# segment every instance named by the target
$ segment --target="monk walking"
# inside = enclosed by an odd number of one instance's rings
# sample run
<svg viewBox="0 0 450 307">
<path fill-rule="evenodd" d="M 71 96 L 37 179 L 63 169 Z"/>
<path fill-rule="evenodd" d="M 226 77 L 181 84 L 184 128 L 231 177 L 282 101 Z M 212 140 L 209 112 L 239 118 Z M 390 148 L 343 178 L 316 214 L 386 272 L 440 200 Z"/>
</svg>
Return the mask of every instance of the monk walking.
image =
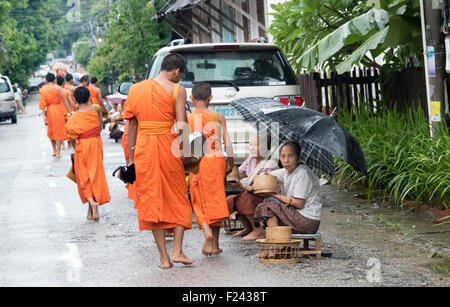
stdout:
<svg viewBox="0 0 450 307">
<path fill-rule="evenodd" d="M 222 251 L 219 246 L 219 236 L 222 225 L 222 220 L 229 217 L 229 213 L 225 191 L 224 181 L 226 176 L 231 172 L 234 165 L 233 153 L 230 139 L 226 127 L 225 115 L 210 111 L 208 107 L 212 98 L 210 85 L 206 83 L 198 83 L 193 87 L 191 99 L 194 103 L 195 109 L 193 113 L 188 115 L 188 120 L 191 131 L 202 132 L 206 137 L 208 141 L 207 150 L 201 161 L 198 174 L 190 174 L 190 187 L 191 199 L 199 228 L 203 230 L 205 237 L 205 241 L 203 245 L 202 253 L 208 256 L 221 253 Z M 227 161 L 222 151 L 222 140 L 225 145 L 225 149 L 227 153 Z"/>
<path fill-rule="evenodd" d="M 65 126 L 68 135 L 71 140 L 78 140 L 75 147 L 74 168 L 79 195 L 83 204 L 89 203 L 87 219 L 90 220 L 98 221 L 100 217 L 99 212 L 99 206 L 110 202 L 110 196 L 105 174 L 103 162 L 103 148 L 100 135 L 101 129 L 101 120 L 94 108 L 89 105 L 90 94 L 88 89 L 84 87 L 80 87 L 75 90 L 74 96 L 78 106 L 78 110 L 68 121 Z"/>
<path fill-rule="evenodd" d="M 101 91 L 101 90 L 97 85 L 98 80 L 97 79 L 96 77 L 92 77 L 90 80 L 88 87 L 91 96 L 92 104 L 100 106 L 103 115 L 107 113 L 105 108 L 103 102 Z"/>
<path fill-rule="evenodd" d="M 62 142 L 68 137 L 64 128 L 65 121 L 63 108 L 70 108 L 68 101 L 65 98 L 62 89 L 56 85 L 56 78 L 54 74 L 48 73 L 46 77 L 47 84 L 40 89 L 40 96 L 39 109 L 43 111 L 44 124 L 48 126 L 47 131 L 47 135 L 51 142 L 53 149 L 53 156 L 57 158 L 61 157 L 60 153 Z"/>
<path fill-rule="evenodd" d="M 183 253 L 182 244 L 185 229 L 192 229 L 192 212 L 187 193 L 187 186 L 184 173 L 183 158 L 178 146 L 173 146 L 179 135 L 185 138 L 189 132 L 185 108 L 186 98 L 186 90 L 177 84 L 182 78 L 186 69 L 186 64 L 183 58 L 176 54 L 170 54 L 163 60 L 160 74 L 154 79 L 146 80 L 133 85 L 130 89 L 126 103 L 123 117 L 130 121 L 128 131 L 129 166 L 135 163 L 136 177 L 136 196 L 135 207 L 138 211 L 139 231 L 152 230 L 160 255 L 160 268 L 167 269 L 172 267 L 173 263 L 192 264 L 195 260 L 190 259 Z M 167 229 L 174 229 L 174 245 L 171 259 L 166 248 L 165 233 Z M 172 128 L 176 120 L 178 133 L 173 133 Z"/>
</svg>

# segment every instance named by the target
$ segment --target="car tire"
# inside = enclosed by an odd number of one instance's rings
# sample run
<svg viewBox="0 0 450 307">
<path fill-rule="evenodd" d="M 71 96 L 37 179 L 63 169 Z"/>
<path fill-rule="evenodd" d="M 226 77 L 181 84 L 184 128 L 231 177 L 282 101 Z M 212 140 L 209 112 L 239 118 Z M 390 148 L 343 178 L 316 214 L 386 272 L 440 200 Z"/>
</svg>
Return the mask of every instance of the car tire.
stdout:
<svg viewBox="0 0 450 307">
<path fill-rule="evenodd" d="M 18 117 L 15 116 L 11 117 L 11 120 L 12 124 L 16 124 L 17 122 L 17 118 Z"/>
</svg>

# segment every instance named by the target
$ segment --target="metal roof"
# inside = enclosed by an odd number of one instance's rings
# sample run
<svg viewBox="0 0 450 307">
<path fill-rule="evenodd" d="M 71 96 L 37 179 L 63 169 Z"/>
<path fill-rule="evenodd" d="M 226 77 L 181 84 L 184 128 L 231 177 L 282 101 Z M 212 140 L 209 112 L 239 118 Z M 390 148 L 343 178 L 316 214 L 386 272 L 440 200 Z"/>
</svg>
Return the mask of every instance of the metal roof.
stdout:
<svg viewBox="0 0 450 307">
<path fill-rule="evenodd" d="M 159 17 L 170 14 L 179 11 L 188 7 L 194 6 L 205 0 L 176 0 L 170 2 L 163 7 L 160 11 L 158 15 Z"/>
</svg>

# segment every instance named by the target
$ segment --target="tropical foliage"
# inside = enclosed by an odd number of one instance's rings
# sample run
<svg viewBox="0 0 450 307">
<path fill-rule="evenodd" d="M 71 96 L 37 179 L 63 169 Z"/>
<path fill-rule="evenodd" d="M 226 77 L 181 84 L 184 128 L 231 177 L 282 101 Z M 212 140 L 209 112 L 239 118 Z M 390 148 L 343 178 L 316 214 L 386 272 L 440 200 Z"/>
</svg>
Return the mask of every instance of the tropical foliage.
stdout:
<svg viewBox="0 0 450 307">
<path fill-rule="evenodd" d="M 138 80 L 144 78 L 149 63 L 155 52 L 163 46 L 167 44 L 170 31 L 170 27 L 165 23 L 160 23 L 155 19 L 156 13 L 156 9 L 163 1 L 133 0 L 119 2 L 112 6 L 110 13 L 107 17 L 108 29 L 106 33 L 101 37 L 102 42 L 99 47 L 95 51 L 95 57 L 91 58 L 87 69 L 89 73 L 96 76 L 101 82 L 106 80 L 110 76 L 109 72 L 121 72 L 116 78 L 119 80 L 133 78 Z"/>
<path fill-rule="evenodd" d="M 358 139 L 365 155 L 368 168 L 368 176 L 366 177 L 353 171 L 351 167 L 341 160 L 336 161 L 337 166 L 336 183 L 348 186 L 354 186 L 360 184 L 367 187 L 369 198 L 375 189 L 384 189 L 386 194 L 390 195 L 397 204 L 402 205 L 404 199 L 415 200 L 429 205 L 432 204 L 450 209 L 450 134 L 443 126 L 439 127 L 438 137 L 434 139 L 430 137 L 428 121 L 419 107 L 416 111 L 410 111 L 403 113 L 388 110 L 380 112 L 375 116 L 369 114 L 363 107 L 356 112 L 351 113 L 345 112 L 337 119 L 345 127 Z"/>
<path fill-rule="evenodd" d="M 45 61 L 47 53 L 51 50 L 58 49 L 69 43 L 71 36 L 69 32 L 70 27 L 67 23 L 65 12 L 66 12 L 65 2 L 57 0 L 0 0 L 0 73 L 7 74 L 13 82 L 18 82 L 21 87 L 26 86 L 29 78 L 34 71 Z"/>
<path fill-rule="evenodd" d="M 384 56 L 386 65 L 395 69 L 420 66 L 422 59 L 422 48 L 420 20 L 419 0 L 372 0 L 368 1 L 348 0 L 293 0 L 271 6 L 276 11 L 273 15 L 275 19 L 269 30 L 275 41 L 289 57 L 292 64 L 299 72 L 303 69 L 312 71 L 318 68 L 325 68 L 342 73 L 350 70 L 354 64 L 360 64 L 381 68 L 375 60 L 380 55 Z"/>
</svg>

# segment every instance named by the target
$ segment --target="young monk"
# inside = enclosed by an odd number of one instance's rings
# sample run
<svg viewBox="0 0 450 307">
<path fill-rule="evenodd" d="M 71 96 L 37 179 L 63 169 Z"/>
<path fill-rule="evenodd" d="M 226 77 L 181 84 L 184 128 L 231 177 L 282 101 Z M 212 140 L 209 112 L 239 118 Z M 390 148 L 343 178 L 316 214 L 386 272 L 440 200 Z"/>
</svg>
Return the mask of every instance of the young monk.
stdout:
<svg viewBox="0 0 450 307">
<path fill-rule="evenodd" d="M 226 127 L 225 115 L 210 111 L 208 107 L 212 98 L 210 85 L 206 83 L 197 83 L 193 88 L 191 98 L 195 107 L 195 111 L 187 116 L 191 132 L 203 132 L 208 140 L 207 148 L 204 156 L 201 161 L 198 174 L 190 174 L 190 186 L 191 200 L 199 228 L 203 230 L 205 237 L 202 253 L 208 256 L 215 254 L 220 254 L 222 251 L 219 246 L 219 237 L 222 220 L 229 217 L 229 213 L 224 186 L 225 176 L 231 173 L 234 163 L 231 143 Z M 222 136 L 227 154 L 227 161 L 222 153 L 222 139 L 219 137 Z"/>
<path fill-rule="evenodd" d="M 68 137 L 64 128 L 65 122 L 63 108 L 63 104 L 68 110 L 70 107 L 68 102 L 65 98 L 62 89 L 56 85 L 56 76 L 52 73 L 48 73 L 46 77 L 47 84 L 40 89 L 40 98 L 39 107 L 43 112 L 44 123 L 48 126 L 47 131 L 47 135 L 51 142 L 53 149 L 53 156 L 57 158 L 61 157 L 60 153 L 62 142 Z"/>
<path fill-rule="evenodd" d="M 89 203 L 87 219 L 97 221 L 100 219 L 99 210 L 99 206 L 110 202 L 110 196 L 105 174 L 103 163 L 103 148 L 100 135 L 101 129 L 101 120 L 94 108 L 89 105 L 89 90 L 84 87 L 80 87 L 75 90 L 74 96 L 77 104 L 78 110 L 68 121 L 65 126 L 70 140 L 77 140 L 75 149 L 74 170 L 79 193 L 82 203 Z"/>
<path fill-rule="evenodd" d="M 162 62 L 160 74 L 154 79 L 146 80 L 132 86 L 129 91 L 123 117 L 129 121 L 128 136 L 129 166 L 135 163 L 136 177 L 136 196 L 135 207 L 138 211 L 139 231 L 152 230 L 160 255 L 160 268 L 167 269 L 172 267 L 173 263 L 192 264 L 195 260 L 190 259 L 183 253 L 182 246 L 184 231 L 192 227 L 192 211 L 187 192 L 187 186 L 184 173 L 183 160 L 191 158 L 183 157 L 177 146 L 172 146 L 180 134 L 185 140 L 189 133 L 185 108 L 186 98 L 186 90 L 177 84 L 182 78 L 186 69 L 186 63 L 180 55 L 170 53 Z M 174 229 L 174 241 L 172 257 L 169 257 L 166 247 L 165 233 L 167 229 Z M 172 127 L 176 119 L 178 133 L 172 133 Z"/>
</svg>

